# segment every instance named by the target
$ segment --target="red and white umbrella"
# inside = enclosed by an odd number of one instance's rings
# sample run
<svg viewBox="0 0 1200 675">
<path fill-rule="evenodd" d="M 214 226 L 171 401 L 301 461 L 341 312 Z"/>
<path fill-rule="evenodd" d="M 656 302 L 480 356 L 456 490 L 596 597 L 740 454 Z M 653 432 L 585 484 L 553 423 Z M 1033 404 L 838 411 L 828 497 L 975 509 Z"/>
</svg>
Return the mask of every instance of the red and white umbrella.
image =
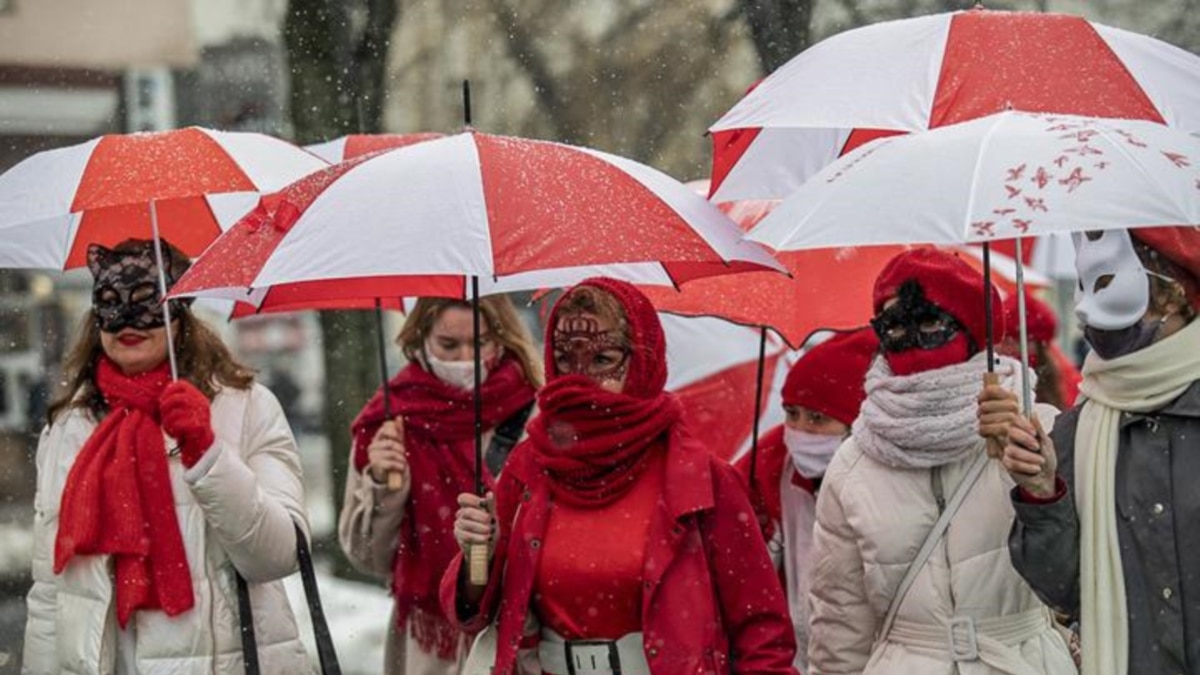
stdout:
<svg viewBox="0 0 1200 675">
<path fill-rule="evenodd" d="M 315 154 L 330 163 L 334 164 L 385 149 L 393 149 L 444 137 L 443 134 L 430 132 L 403 134 L 352 134 L 322 143 L 305 146 L 305 149 Z"/>
<path fill-rule="evenodd" d="M 645 284 L 677 285 L 698 277 L 748 270 L 782 269 L 761 246 L 743 240 L 741 230 L 714 206 L 665 174 L 630 160 L 589 149 L 472 131 L 394 150 L 362 156 L 309 176 L 268 199 L 217 241 L 177 284 L 172 294 L 224 297 L 248 303 L 259 309 L 307 307 L 311 304 L 419 295 L 468 298 L 471 278 L 477 279 L 482 294 L 570 285 L 588 276 L 605 275 Z"/>
<path fill-rule="evenodd" d="M 826 167 L 783 202 L 747 235 L 779 250 L 905 243 L 961 244 L 1085 230 L 1125 229 L 1145 226 L 1200 225 L 1200 138 L 1153 122 L 1011 112 L 1007 112 L 922 133 L 877 140 Z"/>
<path fill-rule="evenodd" d="M 1200 57 L 1151 37 L 1093 23 L 1075 15 L 973 10 L 875 24 L 837 34 L 804 51 L 762 81 L 710 128 L 714 144 L 713 197 L 718 200 L 785 197 L 832 160 L 877 137 L 942 127 L 1009 109 L 1100 117 L 1150 120 L 1193 133 L 1200 132 Z"/>
<path fill-rule="evenodd" d="M 662 312 L 660 316 L 666 337 L 668 366 L 667 388 L 681 398 L 690 426 L 702 434 L 709 450 L 722 459 L 730 462 L 750 447 L 756 412 L 760 413 L 760 428 L 769 428 L 783 420 L 780 393 L 787 370 L 788 349 L 782 341 L 773 337 L 768 341 L 761 384 L 758 379 L 760 339 L 759 331 L 711 317 L 683 317 Z M 757 387 L 760 399 L 757 411 L 753 394 Z"/>
<path fill-rule="evenodd" d="M 87 244 L 96 243 L 111 246 L 129 238 L 152 239 L 151 202 L 156 206 L 161 236 L 190 256 L 196 256 L 221 233 L 221 224 L 253 207 L 260 193 L 274 191 L 328 164 L 297 146 L 263 134 L 227 132 L 192 127 L 173 131 L 103 136 L 78 145 L 37 153 L 0 175 L 0 267 L 66 269 L 85 265 Z"/>
</svg>

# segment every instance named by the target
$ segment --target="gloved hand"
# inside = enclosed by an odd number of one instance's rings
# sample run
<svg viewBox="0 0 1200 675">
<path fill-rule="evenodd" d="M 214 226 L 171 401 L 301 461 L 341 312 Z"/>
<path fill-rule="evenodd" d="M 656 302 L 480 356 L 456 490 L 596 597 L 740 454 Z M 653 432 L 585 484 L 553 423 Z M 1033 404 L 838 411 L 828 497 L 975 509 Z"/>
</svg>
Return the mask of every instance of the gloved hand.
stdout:
<svg viewBox="0 0 1200 675">
<path fill-rule="evenodd" d="M 214 443 L 215 437 L 211 424 L 211 405 L 206 396 L 190 382 L 179 380 L 167 385 L 160 398 L 160 414 L 163 430 L 179 443 L 182 463 L 188 468 L 194 466 Z"/>
</svg>

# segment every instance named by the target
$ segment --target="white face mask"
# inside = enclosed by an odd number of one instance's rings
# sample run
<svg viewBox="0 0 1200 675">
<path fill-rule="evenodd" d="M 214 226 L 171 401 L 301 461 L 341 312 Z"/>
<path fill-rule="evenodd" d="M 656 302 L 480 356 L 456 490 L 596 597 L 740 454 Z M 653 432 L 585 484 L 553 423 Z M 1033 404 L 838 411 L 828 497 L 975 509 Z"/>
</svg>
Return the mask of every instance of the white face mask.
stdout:
<svg viewBox="0 0 1200 675">
<path fill-rule="evenodd" d="M 813 479 L 823 476 L 836 451 L 845 439 L 842 435 L 833 435 L 815 434 L 784 426 L 784 442 L 789 452 L 795 469 L 806 478 Z"/>
<path fill-rule="evenodd" d="M 1125 329 L 1135 325 L 1149 309 L 1149 288 L 1147 273 L 1138 257 L 1128 230 L 1111 230 L 1094 234 L 1076 233 L 1072 235 L 1076 251 L 1076 265 L 1080 284 L 1076 289 L 1076 315 L 1087 327 L 1107 331 Z M 1097 290 L 1097 280 L 1111 275 L 1111 280 L 1104 288 Z"/>
<path fill-rule="evenodd" d="M 441 360 L 432 355 L 432 352 L 427 342 L 424 352 L 424 359 L 429 372 L 447 385 L 469 390 L 474 389 L 474 360 L 458 361 L 447 361 Z M 481 364 L 481 382 L 486 382 L 488 374 L 488 365 L 485 359 Z"/>
</svg>

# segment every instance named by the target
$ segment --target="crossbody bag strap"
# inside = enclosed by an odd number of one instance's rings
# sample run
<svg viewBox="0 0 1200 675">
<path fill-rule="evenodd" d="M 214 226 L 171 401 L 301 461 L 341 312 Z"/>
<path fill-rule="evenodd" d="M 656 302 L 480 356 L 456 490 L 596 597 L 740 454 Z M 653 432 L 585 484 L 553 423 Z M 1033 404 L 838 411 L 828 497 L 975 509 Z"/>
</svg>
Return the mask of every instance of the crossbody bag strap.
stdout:
<svg viewBox="0 0 1200 675">
<path fill-rule="evenodd" d="M 886 640 L 893 625 L 900 607 L 917 576 L 928 560 L 937 545 L 947 530 L 954 516 L 985 469 L 989 460 L 987 453 L 981 451 L 969 468 L 949 501 L 927 536 L 917 554 L 910 564 L 895 593 L 892 598 L 877 638 L 876 643 Z"/>
<path fill-rule="evenodd" d="M 308 542 L 299 524 L 293 521 L 296 538 L 296 551 L 302 580 L 313 628 L 318 657 L 323 675 L 342 675 L 333 641 L 322 606 Z M 234 569 L 237 589 L 239 617 L 246 675 L 261 675 L 248 586 L 244 578 Z"/>
<path fill-rule="evenodd" d="M 511 451 L 520 439 L 524 432 L 526 424 L 532 412 L 534 403 L 530 403 L 510 416 L 495 428 L 492 438 L 485 454 L 485 462 L 493 477 L 498 477 Z"/>
</svg>

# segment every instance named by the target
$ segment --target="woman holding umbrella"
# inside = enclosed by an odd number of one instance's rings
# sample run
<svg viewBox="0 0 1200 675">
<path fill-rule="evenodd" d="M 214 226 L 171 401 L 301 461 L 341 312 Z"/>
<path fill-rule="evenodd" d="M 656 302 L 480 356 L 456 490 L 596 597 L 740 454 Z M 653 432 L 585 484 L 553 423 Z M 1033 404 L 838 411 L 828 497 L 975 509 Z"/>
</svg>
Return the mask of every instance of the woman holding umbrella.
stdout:
<svg viewBox="0 0 1200 675">
<path fill-rule="evenodd" d="M 453 532 L 462 546 L 494 546 L 488 586 L 469 586 L 462 555 L 457 556 L 442 579 L 443 607 L 468 630 L 477 631 L 495 621 L 495 674 L 513 673 L 520 648 L 535 648 L 541 672 L 562 675 L 574 673 L 791 673 L 794 645 L 784 598 L 742 487 L 732 469 L 710 455 L 681 423 L 682 407 L 665 389 L 666 347 L 659 318 L 647 298 L 628 283 L 600 278 L 585 281 L 566 292 L 551 311 L 547 332 L 547 385 L 538 395 L 540 413 L 530 425 L 528 440 L 518 447 L 491 497 L 462 494 Z"/>
<path fill-rule="evenodd" d="M 1075 666 L 1049 612 L 1011 566 L 1005 545 L 1013 516 L 1007 493 L 1014 483 L 996 462 L 991 462 L 976 428 L 977 399 L 987 366 L 985 313 L 980 291 L 985 285 L 980 274 L 950 252 L 920 247 L 895 257 L 882 271 L 874 284 L 874 328 L 882 346 L 866 377 L 866 400 L 847 440 L 828 467 L 818 503 L 813 552 L 809 655 L 810 673 L 917 673 L 936 675 L 958 673 L 1074 673 Z M 995 370 L 1005 390 L 1019 387 L 1019 364 L 1002 357 Z M 1003 326 L 998 292 L 990 288 L 997 326 Z"/>
<path fill-rule="evenodd" d="M 437 589 L 442 573 L 458 549 L 451 530 L 458 494 L 474 486 L 474 388 L 473 319 L 471 306 L 459 300 L 424 298 L 419 299 L 396 340 L 409 363 L 368 403 L 353 424 L 353 458 L 339 524 L 339 539 L 350 560 L 363 571 L 390 580 L 395 602 L 385 654 L 385 673 L 441 675 L 459 673 L 469 640 L 440 610 Z M 525 427 L 541 377 L 541 365 L 528 332 L 507 296 L 489 296 L 480 300 L 485 483 L 491 486 Z M 385 395 L 393 417 L 388 419 Z"/>
<path fill-rule="evenodd" d="M 170 301 L 180 379 L 172 383 L 157 261 L 152 242 L 130 240 L 110 250 L 92 243 L 86 259 L 94 280 L 92 309 L 63 368 L 68 388 L 52 406 L 38 445 L 33 586 L 29 594 L 23 672 L 34 674 L 70 672 L 221 672 L 242 670 L 242 646 L 233 570 L 246 580 L 254 611 L 272 619 L 256 625 L 262 672 L 297 673 L 311 670 L 280 580 L 297 569 L 297 528 L 307 531 L 300 464 L 294 439 L 277 401 L 181 301 Z M 188 266 L 187 258 L 163 241 L 163 271 L 169 288 Z"/>
<path fill-rule="evenodd" d="M 796 667 L 803 672 L 807 664 L 808 607 L 810 559 L 816 500 L 827 468 L 836 451 L 846 437 L 865 397 L 863 379 L 878 350 L 878 340 L 870 327 L 853 332 L 836 335 L 804 353 L 791 368 L 781 391 L 786 422 L 764 435 L 759 444 L 755 472 L 750 471 L 750 452 L 745 455 L 734 465 L 748 483 L 752 476 L 751 501 L 760 512 L 759 517 L 773 559 L 784 583 L 798 646 Z"/>
<path fill-rule="evenodd" d="M 1081 621 L 1082 672 L 1088 675 L 1196 673 L 1200 666 L 1200 580 L 1195 573 L 1200 549 L 1200 493 L 1196 488 L 1200 467 L 1200 322 L 1194 321 L 1200 304 L 1200 236 L 1190 227 L 1100 231 L 1075 236 L 1080 284 L 1076 309 L 1093 352 L 1084 363 L 1080 392 L 1085 401 L 1058 417 L 1048 435 L 1040 424 L 1021 419 L 1015 399 L 990 387 L 981 402 L 982 432 L 1008 439 L 1002 461 L 1020 487 L 1011 492 L 1017 517 L 1009 543 L 1014 565 L 1048 603 Z"/>
</svg>

